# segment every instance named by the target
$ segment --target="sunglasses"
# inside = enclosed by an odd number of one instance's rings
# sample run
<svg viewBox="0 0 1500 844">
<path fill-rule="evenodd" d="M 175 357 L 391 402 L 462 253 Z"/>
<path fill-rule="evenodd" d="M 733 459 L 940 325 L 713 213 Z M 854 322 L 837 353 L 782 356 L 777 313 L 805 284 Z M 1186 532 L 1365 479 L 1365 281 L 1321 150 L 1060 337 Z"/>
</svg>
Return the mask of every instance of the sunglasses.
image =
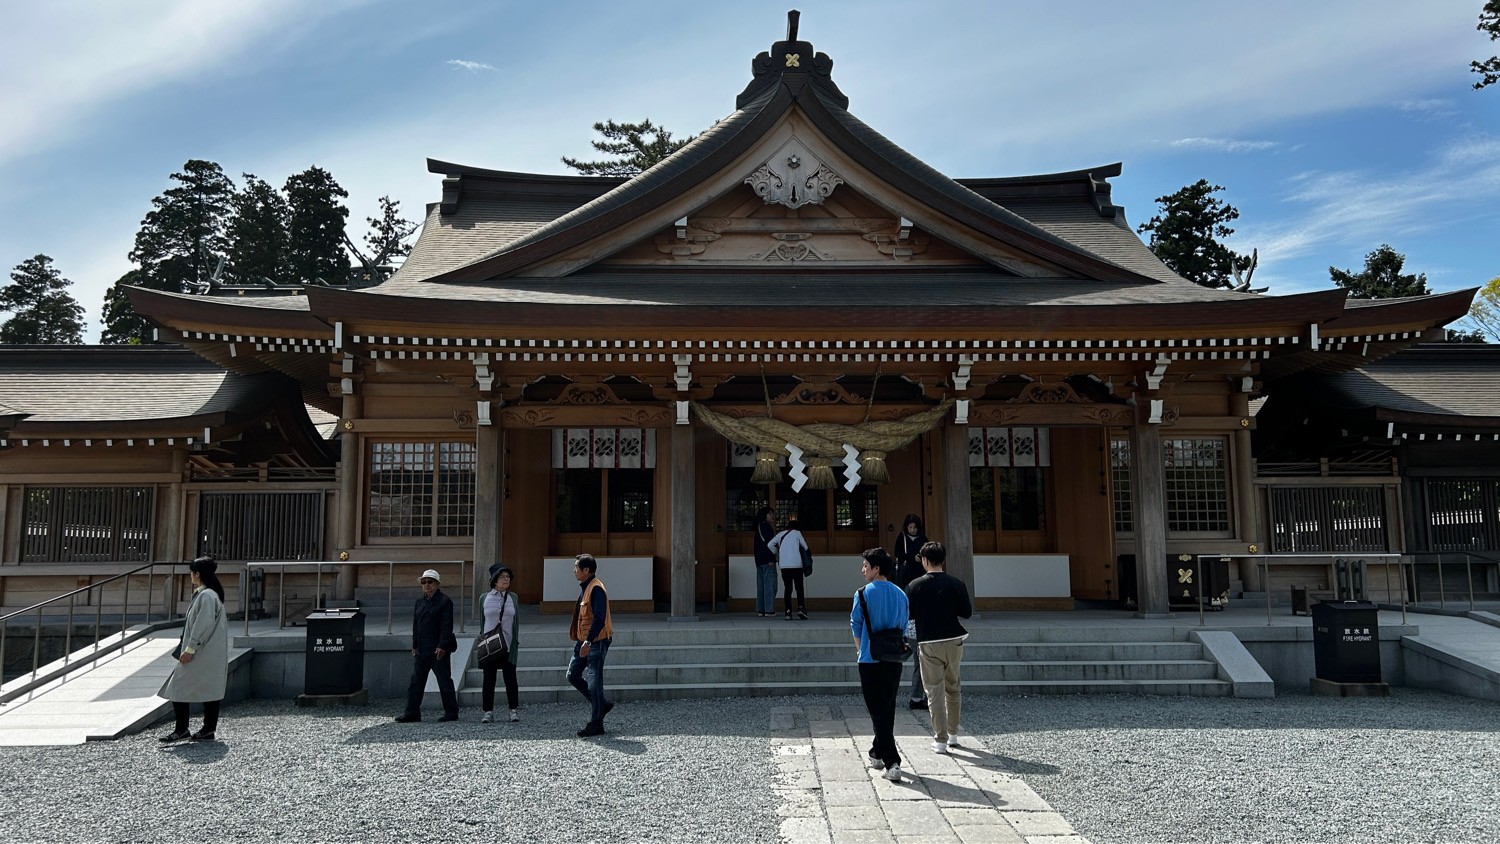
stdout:
<svg viewBox="0 0 1500 844">
<path fill-rule="evenodd" d="M 423 585 L 433 584 L 437 584 L 439 582 L 431 579 L 423 579 L 419 582 Z"/>
</svg>

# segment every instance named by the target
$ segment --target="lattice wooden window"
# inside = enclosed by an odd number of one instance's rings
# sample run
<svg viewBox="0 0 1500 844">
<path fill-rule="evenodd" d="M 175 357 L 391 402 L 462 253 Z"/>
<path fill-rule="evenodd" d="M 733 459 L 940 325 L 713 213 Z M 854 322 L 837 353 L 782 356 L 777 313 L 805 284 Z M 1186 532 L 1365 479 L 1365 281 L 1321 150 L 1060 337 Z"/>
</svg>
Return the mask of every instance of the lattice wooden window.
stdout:
<svg viewBox="0 0 1500 844">
<path fill-rule="evenodd" d="M 1129 442 L 1123 439 L 1112 439 L 1110 444 L 1111 472 L 1113 495 L 1113 506 L 1114 526 L 1117 533 L 1133 533 L 1133 506 L 1131 472 L 1131 458 Z"/>
<path fill-rule="evenodd" d="M 371 442 L 369 454 L 369 484 L 367 534 L 368 538 L 472 537 L 474 532 L 474 510 L 477 456 L 474 444 L 465 442 Z"/>
<path fill-rule="evenodd" d="M 28 487 L 25 492 L 25 518 L 21 562 L 145 562 L 151 559 L 155 491 L 153 487 L 102 487 Z"/>
<path fill-rule="evenodd" d="M 199 500 L 197 555 L 210 555 L 221 561 L 322 560 L 322 540 L 324 525 L 324 493 L 320 491 L 277 491 L 246 493 L 203 493 Z"/>
<path fill-rule="evenodd" d="M 1183 438 L 1163 439 L 1167 519 L 1169 532 L 1188 533 L 1224 533 L 1230 530 L 1229 507 L 1229 484 L 1226 439 L 1215 438 Z"/>
</svg>

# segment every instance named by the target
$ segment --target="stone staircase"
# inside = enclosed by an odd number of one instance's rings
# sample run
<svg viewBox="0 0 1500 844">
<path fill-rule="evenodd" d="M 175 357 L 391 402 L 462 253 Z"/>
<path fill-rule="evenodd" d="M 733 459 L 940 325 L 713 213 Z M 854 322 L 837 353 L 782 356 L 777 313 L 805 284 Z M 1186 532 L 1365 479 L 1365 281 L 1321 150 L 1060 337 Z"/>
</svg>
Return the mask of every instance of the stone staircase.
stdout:
<svg viewBox="0 0 1500 844">
<path fill-rule="evenodd" d="M 709 627 L 687 623 L 667 628 L 617 631 L 606 662 L 606 686 L 611 696 L 622 700 L 814 694 L 858 694 L 859 687 L 853 644 L 846 626 L 818 621 L 789 623 L 777 620 L 761 626 Z M 975 627 L 966 644 L 961 678 L 966 694 L 1129 694 L 1227 696 L 1234 694 L 1234 684 L 1224 679 L 1219 665 L 1186 631 L 1165 627 Z M 571 646 L 563 632 L 553 629 L 527 630 L 523 625 L 518 675 L 522 703 L 570 701 L 578 697 L 565 678 Z M 482 673 L 471 666 L 459 692 L 462 707 L 480 706 Z M 503 687 L 497 688 L 498 708 L 504 706 Z"/>
</svg>

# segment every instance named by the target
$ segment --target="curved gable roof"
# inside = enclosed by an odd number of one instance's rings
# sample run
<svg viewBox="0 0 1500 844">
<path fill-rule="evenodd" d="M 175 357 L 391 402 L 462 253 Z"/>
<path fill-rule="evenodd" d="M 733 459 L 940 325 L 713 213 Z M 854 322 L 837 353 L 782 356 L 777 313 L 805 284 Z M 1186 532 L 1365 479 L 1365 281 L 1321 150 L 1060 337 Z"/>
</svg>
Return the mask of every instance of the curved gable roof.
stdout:
<svg viewBox="0 0 1500 844">
<path fill-rule="evenodd" d="M 846 111 L 847 100 L 830 78 L 832 60 L 803 41 L 782 41 L 753 61 L 755 77 L 739 98 L 737 110 L 660 163 L 581 207 L 510 241 L 486 255 L 427 277 L 436 282 L 476 281 L 508 277 L 657 210 L 715 174 L 769 133 L 792 107 L 799 107 L 815 128 L 851 159 L 917 203 L 929 206 L 985 236 L 1013 246 L 1089 279 L 1143 283 L 1183 281 L 1168 271 L 1141 272 L 1142 261 L 1116 262 L 1035 224 L 925 164 Z M 521 174 L 454 168 L 514 179 Z M 780 68 L 770 56 L 787 57 Z"/>
</svg>

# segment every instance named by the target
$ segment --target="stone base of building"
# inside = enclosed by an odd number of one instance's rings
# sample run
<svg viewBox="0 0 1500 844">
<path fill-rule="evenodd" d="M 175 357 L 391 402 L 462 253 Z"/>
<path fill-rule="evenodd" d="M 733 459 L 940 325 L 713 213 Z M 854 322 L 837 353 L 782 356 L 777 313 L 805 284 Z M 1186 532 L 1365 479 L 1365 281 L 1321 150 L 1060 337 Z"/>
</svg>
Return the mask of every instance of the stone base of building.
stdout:
<svg viewBox="0 0 1500 844">
<path fill-rule="evenodd" d="M 306 694 L 298 695 L 295 699 L 296 705 L 300 707 L 360 706 L 369 704 L 369 694 L 368 689 L 361 689 L 354 693 L 338 695 L 312 695 Z"/>
<path fill-rule="evenodd" d="M 1390 686 L 1385 682 L 1363 683 L 1348 683 L 1332 681 L 1314 677 L 1310 681 L 1310 689 L 1313 694 L 1317 695 L 1339 697 L 1388 697 L 1390 693 Z"/>
</svg>

